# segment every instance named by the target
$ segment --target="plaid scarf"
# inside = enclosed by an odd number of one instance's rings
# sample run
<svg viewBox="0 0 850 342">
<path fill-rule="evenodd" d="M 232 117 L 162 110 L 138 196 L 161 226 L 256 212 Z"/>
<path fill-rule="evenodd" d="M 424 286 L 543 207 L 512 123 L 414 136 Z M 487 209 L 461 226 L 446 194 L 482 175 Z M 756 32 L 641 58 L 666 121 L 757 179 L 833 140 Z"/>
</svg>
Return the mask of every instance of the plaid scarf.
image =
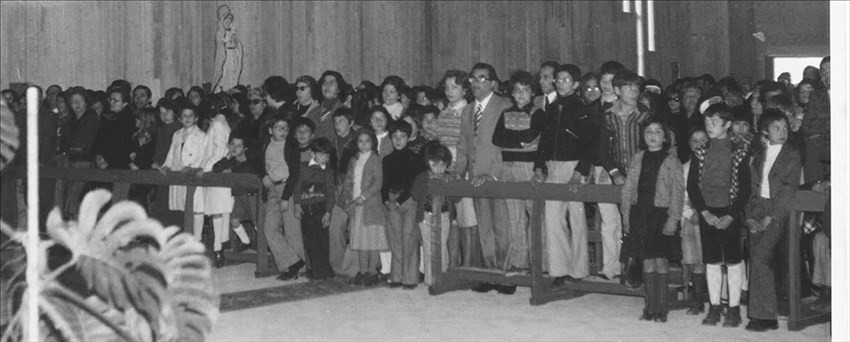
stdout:
<svg viewBox="0 0 850 342">
<path fill-rule="evenodd" d="M 732 177 L 730 183 L 729 195 L 730 197 L 730 203 L 734 203 L 737 197 L 740 186 L 739 181 L 739 170 L 742 164 L 749 152 L 749 143 L 743 140 L 739 141 L 733 141 L 732 162 Z M 697 182 L 700 182 L 702 178 L 707 152 L 711 144 L 710 141 L 695 150 L 694 153 L 699 163 L 698 164 L 699 169 Z"/>
</svg>

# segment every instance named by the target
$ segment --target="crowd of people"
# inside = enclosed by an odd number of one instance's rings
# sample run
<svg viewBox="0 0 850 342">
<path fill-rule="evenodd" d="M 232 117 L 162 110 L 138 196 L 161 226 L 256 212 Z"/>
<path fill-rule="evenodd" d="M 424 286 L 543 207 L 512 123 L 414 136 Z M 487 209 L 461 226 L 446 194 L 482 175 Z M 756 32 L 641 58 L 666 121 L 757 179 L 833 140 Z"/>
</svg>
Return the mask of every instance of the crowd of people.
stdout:
<svg viewBox="0 0 850 342">
<path fill-rule="evenodd" d="M 513 182 L 623 185 L 621 204 L 546 201 L 543 237 L 544 270 L 557 286 L 593 277 L 600 281 L 620 281 L 630 288 L 644 288 L 647 303 L 639 319 L 665 323 L 668 313 L 666 294 L 671 262 L 692 269 L 694 294 L 687 314 L 698 315 L 708 310 L 702 324 L 738 327 L 741 323 L 740 303 L 748 301 L 749 331 L 775 330 L 786 292 L 781 245 L 788 232 L 788 215 L 797 188 L 829 192 L 829 58 L 825 57 L 819 67 L 806 67 L 804 79 L 795 85 L 784 75 L 776 81 L 705 75 L 682 78 L 665 87 L 657 80 L 644 78 L 615 61 L 604 62 L 597 71 L 583 73 L 577 65 L 545 61 L 536 74 L 516 70 L 503 82 L 490 64 L 477 63 L 468 71 L 448 70 L 436 86 L 409 86 L 400 76 L 387 76 L 379 86 L 366 80 L 352 87 L 338 71 L 326 71 L 317 79 L 305 74 L 291 83 L 281 76 L 268 77 L 260 87 L 239 86 L 209 95 L 200 87 L 168 89 L 154 105 L 150 88 L 117 79 L 105 91 L 47 86 L 38 119 L 40 164 L 52 167 L 157 170 L 167 176 L 174 173 L 249 173 L 261 178 L 264 188 L 259 194 L 241 188 L 198 188 L 192 209 L 185 207 L 186 187 L 133 185 L 130 196 L 163 222 L 179 224 L 182 211 L 193 210 L 196 228 L 209 218 L 215 267 L 225 266 L 224 252 L 233 233 L 238 251 L 253 248 L 258 234 L 264 234 L 283 282 L 305 275 L 313 280 L 344 276 L 356 285 L 369 286 L 385 282 L 392 288 L 415 289 L 421 282 L 430 287 L 439 271 L 431 269 L 431 240 L 440 238 L 443 270 L 456 266 L 496 269 L 509 275 L 529 273 L 529 226 L 532 202 L 518 199 L 452 198 L 436 209 L 427 185 L 434 179 L 449 181 L 464 179 L 477 186 L 490 182 Z M 829 311 L 829 208 L 824 216 L 807 215 L 804 230 L 811 237 L 811 282 L 821 297 L 815 308 Z M 64 198 L 66 215 L 74 216 L 84 191 L 107 185 L 74 183 L 61 188 L 43 185 L 44 198 Z M 598 272 L 591 272 L 588 251 L 588 216 L 599 215 L 603 257 Z M 26 126 L 25 100 L 11 90 L 2 90 L 3 104 L 15 112 L 19 126 Z M 516 286 L 482 283 L 472 290 L 513 294 Z M 431 235 L 435 216 L 441 216 L 440 236 Z M 262 196 L 263 214 L 256 216 L 255 196 Z M 199 240 L 203 229 L 193 230 Z"/>
</svg>

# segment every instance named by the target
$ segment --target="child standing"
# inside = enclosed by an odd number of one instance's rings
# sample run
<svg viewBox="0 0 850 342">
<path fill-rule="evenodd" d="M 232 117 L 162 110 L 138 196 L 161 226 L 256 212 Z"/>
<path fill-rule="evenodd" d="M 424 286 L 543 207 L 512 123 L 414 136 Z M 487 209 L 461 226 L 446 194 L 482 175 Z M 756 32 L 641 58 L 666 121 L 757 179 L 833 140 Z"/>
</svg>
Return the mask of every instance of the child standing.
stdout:
<svg viewBox="0 0 850 342">
<path fill-rule="evenodd" d="M 215 259 L 215 266 L 220 269 L 225 263 L 224 254 L 222 250 L 222 244 L 229 241 L 229 235 L 230 213 L 233 207 L 233 199 L 230 188 L 220 187 L 210 187 L 205 190 L 205 214 L 211 216 L 214 239 L 213 248 Z M 210 121 L 205 144 L 206 150 L 206 158 L 203 163 L 203 172 L 210 172 L 216 162 L 226 157 L 228 150 L 228 140 L 231 130 L 225 114 L 229 109 L 226 101 L 218 94 L 213 94 L 206 101 L 208 113 L 215 115 Z"/>
<path fill-rule="evenodd" d="M 721 103 L 709 106 L 704 113 L 705 128 L 710 140 L 703 146 L 695 150 L 691 158 L 687 189 L 693 207 L 700 216 L 700 235 L 706 272 L 710 304 L 709 312 L 703 321 L 703 325 L 716 325 L 720 320 L 721 313 L 720 298 L 723 278 L 721 268 L 724 263 L 727 267 L 729 298 L 729 308 L 725 316 L 723 325 L 728 328 L 740 325 L 740 302 L 744 272 L 743 263 L 743 253 L 740 244 L 740 234 L 742 214 L 750 192 L 750 181 L 748 144 L 731 140 L 729 132 L 732 122 L 732 110 L 726 105 Z"/>
<path fill-rule="evenodd" d="M 759 122 L 761 134 L 765 136 L 768 142 L 764 148 L 758 149 L 754 154 L 751 166 L 752 181 L 751 185 L 753 190 L 746 211 L 746 220 L 750 234 L 749 258 L 752 271 L 750 280 L 752 289 L 748 309 L 749 322 L 745 329 L 752 331 L 764 331 L 777 328 L 777 299 L 774 273 L 775 253 L 785 233 L 789 210 L 798 186 L 802 165 L 800 153 L 793 144 L 787 144 L 789 133 L 789 123 L 785 114 L 778 110 L 770 109 L 765 111 Z"/>
<path fill-rule="evenodd" d="M 370 109 L 371 113 L 370 124 L 373 131 L 376 137 L 376 142 L 374 147 L 379 156 L 383 158 L 390 154 L 393 150 L 393 146 L 388 129 L 396 121 L 385 106 L 376 106 Z M 382 276 L 386 278 L 391 272 L 392 255 L 390 251 L 380 252 L 380 272 Z M 386 94 L 386 89 L 393 89 L 392 85 L 388 85 L 384 88 Z M 399 110 L 401 110 L 401 104 L 397 103 Z M 399 116 L 399 121 L 401 121 Z"/>
<path fill-rule="evenodd" d="M 205 153 L 206 135 L 197 125 L 198 119 L 197 109 L 193 106 L 188 106 L 181 111 L 180 120 L 183 127 L 173 134 L 172 143 L 165 161 L 160 169 L 163 174 L 171 170 L 183 173 L 202 171 L 202 164 L 206 157 Z M 203 216 L 205 203 L 204 188 L 198 186 L 195 190 L 192 209 L 185 209 L 186 191 L 186 186 L 169 186 L 169 210 L 177 211 L 194 210 L 193 234 L 197 242 L 201 240 L 203 225 Z"/>
<path fill-rule="evenodd" d="M 236 187 L 232 189 L 233 201 L 233 205 L 230 216 L 230 226 L 236 234 L 239 239 L 241 246 L 237 248 L 237 252 L 241 252 L 250 247 L 252 239 L 246 231 L 242 223 L 246 221 L 257 222 L 256 211 L 256 203 L 252 198 L 257 193 L 250 193 L 245 188 Z M 215 173 L 245 173 L 257 175 L 253 164 L 248 161 L 246 153 L 247 149 L 246 138 L 238 133 L 231 135 L 228 146 L 228 152 L 227 156 L 216 163 L 211 170 Z"/>
<path fill-rule="evenodd" d="M 265 169 L 263 180 L 265 191 L 266 208 L 263 229 L 276 264 L 281 272 L 277 279 L 285 281 L 298 278 L 300 269 L 306 265 L 297 247 L 302 245 L 300 231 L 295 232 L 295 227 L 284 225 L 281 230 L 282 219 L 289 208 L 290 198 L 300 171 L 299 155 L 297 143 L 290 133 L 290 125 L 285 115 L 277 115 L 268 122 L 268 129 L 270 136 L 263 153 Z"/>
<path fill-rule="evenodd" d="M 416 176 L 411 189 L 411 196 L 418 204 L 416 215 L 416 219 L 418 223 L 422 240 L 422 257 L 424 264 L 425 284 L 430 287 L 433 283 L 435 272 L 432 268 L 432 240 L 438 237 L 432 235 L 434 218 L 433 205 L 433 197 L 428 192 L 428 182 L 432 179 L 446 179 L 447 170 L 452 160 L 452 155 L 448 148 L 435 141 L 424 144 L 422 154 L 429 168 Z M 446 200 L 439 209 L 440 223 L 441 269 L 440 273 L 446 271 L 449 265 L 448 240 L 450 229 L 450 203 Z"/>
<path fill-rule="evenodd" d="M 691 204 L 687 191 L 685 193 L 681 224 L 682 229 L 681 233 L 682 243 L 682 266 L 689 265 L 692 269 L 693 294 L 690 305 L 686 313 L 689 315 L 698 315 L 704 312 L 704 304 L 706 292 L 706 284 L 705 265 L 702 259 L 702 244 L 700 239 L 699 214 L 694 209 Z M 708 136 L 704 130 L 695 130 L 690 134 L 689 141 L 690 151 L 694 151 L 708 142 L 709 140 Z M 691 164 L 689 159 L 683 166 L 686 185 L 688 181 L 688 175 Z"/>
<path fill-rule="evenodd" d="M 388 212 L 388 232 L 392 259 L 391 264 L 390 287 L 402 286 L 406 289 L 414 289 L 419 281 L 419 234 L 416 230 L 416 201 L 411 198 L 411 188 L 413 180 L 423 168 L 419 156 L 408 148 L 408 141 L 412 131 L 412 126 L 403 120 L 399 120 L 393 126 L 390 132 L 391 139 L 394 151 L 383 159 L 383 186 L 381 192 L 382 198 Z"/>
<path fill-rule="evenodd" d="M 367 129 L 361 129 L 356 135 L 358 152 L 357 156 L 351 160 L 344 182 L 341 196 L 348 200 L 346 205 L 349 216 L 351 241 L 350 245 L 352 250 L 358 251 L 359 257 L 359 272 L 353 279 L 354 284 L 370 286 L 375 284 L 379 281 L 377 271 L 380 259 L 379 252 L 384 252 L 389 250 L 386 228 L 386 213 L 380 197 L 380 192 L 383 182 L 383 174 L 381 158 L 376 149 L 377 139 L 374 133 Z"/>
<path fill-rule="evenodd" d="M 666 323 L 668 309 L 666 304 L 668 261 L 679 258 L 677 254 L 679 241 L 675 235 L 681 216 L 684 198 L 684 177 L 681 164 L 674 154 L 669 152 L 671 141 L 667 134 L 668 130 L 665 123 L 657 118 L 652 118 L 643 125 L 642 151 L 635 154 L 631 161 L 622 194 L 622 212 L 624 232 L 630 232 L 634 250 L 639 254 L 635 256 L 643 261 L 646 306 L 640 319 Z"/>
<path fill-rule="evenodd" d="M 314 140 L 310 145 L 311 160 L 301 163 L 300 177 L 295 188 L 293 195 L 295 204 L 294 211 L 295 217 L 300 220 L 306 253 L 310 261 L 311 271 L 307 276 L 312 279 L 324 279 L 334 277 L 334 272 L 329 262 L 329 236 L 328 232 L 331 214 L 335 201 L 335 192 L 336 188 L 334 170 L 329 166 L 330 156 L 333 151 L 331 142 L 325 137 Z"/>
</svg>

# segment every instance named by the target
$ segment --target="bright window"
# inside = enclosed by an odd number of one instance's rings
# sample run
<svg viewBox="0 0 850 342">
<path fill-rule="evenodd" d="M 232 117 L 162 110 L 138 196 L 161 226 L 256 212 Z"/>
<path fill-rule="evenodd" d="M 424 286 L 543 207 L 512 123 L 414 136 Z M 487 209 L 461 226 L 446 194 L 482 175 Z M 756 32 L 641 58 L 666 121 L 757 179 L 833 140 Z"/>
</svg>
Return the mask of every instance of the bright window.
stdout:
<svg viewBox="0 0 850 342">
<path fill-rule="evenodd" d="M 804 67 L 811 65 L 818 68 L 822 57 L 773 57 L 773 74 L 771 77 L 772 80 L 777 80 L 777 77 L 784 72 L 789 72 L 791 75 L 791 83 L 795 84 L 802 80 Z"/>
</svg>

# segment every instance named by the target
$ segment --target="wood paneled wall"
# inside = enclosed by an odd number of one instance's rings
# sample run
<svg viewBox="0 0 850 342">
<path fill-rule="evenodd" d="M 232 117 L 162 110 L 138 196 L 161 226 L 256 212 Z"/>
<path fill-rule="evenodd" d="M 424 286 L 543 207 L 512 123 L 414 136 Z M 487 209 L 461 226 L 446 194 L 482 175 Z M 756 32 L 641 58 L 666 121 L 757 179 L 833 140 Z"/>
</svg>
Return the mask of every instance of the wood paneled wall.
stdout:
<svg viewBox="0 0 850 342">
<path fill-rule="evenodd" d="M 230 5 L 238 37 L 244 46 L 242 84 L 258 85 L 269 75 L 281 75 L 292 81 L 303 73 L 316 77 L 325 69 L 338 69 L 351 84 L 367 79 L 377 83 L 389 74 L 401 75 L 409 84 L 434 84 L 447 69 L 468 69 L 478 61 L 492 63 L 503 80 L 516 69 L 535 71 L 542 61 L 551 60 L 576 64 L 586 71 L 595 70 L 605 60 L 619 60 L 632 69 L 636 66 L 635 13 L 622 13 L 622 1 L 417 1 L 306 1 L 276 2 L 254 1 L 176 1 L 68 2 L 0 1 L 0 85 L 5 88 L 10 82 L 30 82 L 44 86 L 54 83 L 64 86 L 79 85 L 101 89 L 115 79 L 124 78 L 135 84 L 148 84 L 157 95 L 173 85 L 185 88 L 212 80 L 215 45 L 216 9 L 221 3 Z M 729 71 L 728 1 L 673 2 L 656 1 L 657 52 L 647 54 L 647 75 L 669 83 L 671 62 L 680 62 L 683 77 L 707 72 L 722 75 Z"/>
</svg>

